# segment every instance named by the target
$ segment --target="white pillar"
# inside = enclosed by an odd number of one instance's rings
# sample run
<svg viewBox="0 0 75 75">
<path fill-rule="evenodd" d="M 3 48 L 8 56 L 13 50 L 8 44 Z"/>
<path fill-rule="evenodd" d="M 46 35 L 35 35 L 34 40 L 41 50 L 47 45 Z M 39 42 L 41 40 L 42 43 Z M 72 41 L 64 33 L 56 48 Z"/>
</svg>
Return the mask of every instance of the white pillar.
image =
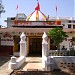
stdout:
<svg viewBox="0 0 75 75">
<path fill-rule="evenodd" d="M 43 36 L 42 37 L 43 41 L 42 42 L 42 62 L 44 65 L 45 67 L 45 62 L 47 61 L 48 51 L 48 45 L 47 40 L 48 38 L 46 33 L 44 32 Z"/>
<path fill-rule="evenodd" d="M 13 69 L 13 70 L 17 68 L 17 66 L 16 57 L 12 56 L 11 58 L 11 62 L 10 60 L 8 67 L 9 69 Z"/>
<path fill-rule="evenodd" d="M 11 62 L 14 63 L 16 63 L 16 57 L 12 56 L 11 58 Z"/>
<path fill-rule="evenodd" d="M 43 36 L 42 37 L 43 41 L 42 42 L 42 56 L 45 55 L 43 56 L 48 56 L 48 44 L 47 40 L 48 38 L 46 33 L 44 32 Z"/>
<path fill-rule="evenodd" d="M 54 63 L 53 56 L 49 56 L 48 55 L 47 60 L 45 63 L 45 70 L 48 71 L 53 71 L 54 69 Z"/>
<path fill-rule="evenodd" d="M 48 38 L 48 50 L 50 50 L 50 38 Z"/>
<path fill-rule="evenodd" d="M 26 35 L 24 33 L 23 31 L 20 37 L 21 38 L 20 45 L 20 56 L 25 56 L 25 58 L 27 53 L 26 50 Z"/>
</svg>

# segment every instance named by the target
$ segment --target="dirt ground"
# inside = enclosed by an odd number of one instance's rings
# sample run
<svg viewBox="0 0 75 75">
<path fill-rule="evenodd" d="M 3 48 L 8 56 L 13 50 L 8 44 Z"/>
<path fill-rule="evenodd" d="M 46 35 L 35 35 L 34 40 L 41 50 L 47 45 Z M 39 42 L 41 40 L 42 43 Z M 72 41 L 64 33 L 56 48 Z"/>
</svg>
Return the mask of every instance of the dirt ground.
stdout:
<svg viewBox="0 0 75 75">
<path fill-rule="evenodd" d="M 51 72 L 49 71 L 15 71 L 9 75 L 75 75 L 75 71 L 63 71 L 59 70 L 55 70 Z"/>
</svg>

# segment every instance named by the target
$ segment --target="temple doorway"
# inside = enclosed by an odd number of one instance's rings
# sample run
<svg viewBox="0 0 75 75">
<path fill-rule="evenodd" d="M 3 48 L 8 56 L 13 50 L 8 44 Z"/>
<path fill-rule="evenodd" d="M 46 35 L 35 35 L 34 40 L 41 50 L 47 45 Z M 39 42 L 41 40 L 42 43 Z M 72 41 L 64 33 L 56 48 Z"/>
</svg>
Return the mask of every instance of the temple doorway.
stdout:
<svg viewBox="0 0 75 75">
<path fill-rule="evenodd" d="M 20 42 L 19 44 L 20 40 L 20 36 L 18 36 L 14 35 L 13 37 L 14 41 L 14 45 L 13 50 L 15 52 L 19 52 L 20 50 Z"/>
<path fill-rule="evenodd" d="M 29 38 L 29 55 L 35 56 L 39 55 L 42 55 L 42 38 L 40 37 L 35 38 L 37 37 L 33 38 Z"/>
</svg>

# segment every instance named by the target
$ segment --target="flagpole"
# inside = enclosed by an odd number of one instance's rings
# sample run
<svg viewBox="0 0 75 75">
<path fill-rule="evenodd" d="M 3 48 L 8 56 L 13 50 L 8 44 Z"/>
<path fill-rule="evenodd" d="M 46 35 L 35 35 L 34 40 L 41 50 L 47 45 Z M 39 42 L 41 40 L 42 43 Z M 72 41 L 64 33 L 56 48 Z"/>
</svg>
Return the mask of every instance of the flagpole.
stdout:
<svg viewBox="0 0 75 75">
<path fill-rule="evenodd" d="M 57 4 L 56 7 L 56 19 L 57 17 L 58 11 L 57 13 L 58 9 Z"/>
<path fill-rule="evenodd" d="M 18 8 L 16 13 L 18 14 Z"/>
<path fill-rule="evenodd" d="M 18 10 L 16 10 L 16 14 L 18 14 Z"/>
<path fill-rule="evenodd" d="M 57 10 L 56 12 L 56 19 L 57 17 Z"/>
<path fill-rule="evenodd" d="M 38 4 L 38 0 L 37 1 L 37 6 Z"/>
<path fill-rule="evenodd" d="M 17 3 L 16 10 L 17 12 L 16 13 L 18 14 L 18 5 Z"/>
</svg>

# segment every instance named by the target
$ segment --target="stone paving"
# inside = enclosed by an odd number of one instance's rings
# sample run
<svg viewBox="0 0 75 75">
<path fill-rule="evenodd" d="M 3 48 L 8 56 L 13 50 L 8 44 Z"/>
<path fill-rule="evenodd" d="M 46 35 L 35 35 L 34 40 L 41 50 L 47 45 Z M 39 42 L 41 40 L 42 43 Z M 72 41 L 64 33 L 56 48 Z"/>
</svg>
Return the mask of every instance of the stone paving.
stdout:
<svg viewBox="0 0 75 75">
<path fill-rule="evenodd" d="M 21 66 L 19 70 L 15 70 L 14 72 L 15 73 L 9 74 L 14 71 L 9 69 L 8 68 L 8 64 L 10 60 L 11 57 L 1 57 L 0 55 L 0 75 L 75 75 L 75 72 L 71 71 L 63 70 L 65 71 L 57 70 L 52 71 L 54 72 L 44 71 L 44 68 L 42 64 L 42 58 L 40 57 L 28 57 L 26 58 L 26 62 Z"/>
<path fill-rule="evenodd" d="M 23 71 L 35 70 L 44 71 L 44 66 L 42 64 L 42 58 L 40 57 L 27 57 L 26 60 L 26 62 L 22 65 L 20 69 Z"/>
<path fill-rule="evenodd" d="M 75 75 L 75 73 L 68 73 L 60 70 L 56 70 L 51 72 L 49 71 L 17 71 L 10 75 Z"/>
<path fill-rule="evenodd" d="M 10 60 L 11 57 L 4 56 L 0 56 L 0 75 L 8 75 L 13 71 L 9 69 L 8 68 L 8 64 Z"/>
<path fill-rule="evenodd" d="M 30 70 L 34 70 L 35 68 L 35 70 L 40 69 L 38 70 L 43 70 L 42 67 L 43 67 L 41 62 L 42 58 L 38 57 L 27 57 L 26 60 L 26 62 L 21 66 L 19 70 L 26 71 Z M 4 56 L 0 56 L 0 75 L 9 75 L 13 70 L 8 69 L 8 64 L 10 60 L 11 57 Z"/>
<path fill-rule="evenodd" d="M 19 70 L 15 70 L 13 74 L 10 75 L 75 75 L 75 72 L 64 69 L 65 70 L 55 70 L 52 72 L 48 71 L 44 71 L 44 66 L 42 64 L 42 58 L 40 57 L 27 57 L 26 60 L 26 62 L 21 66 Z"/>
</svg>

